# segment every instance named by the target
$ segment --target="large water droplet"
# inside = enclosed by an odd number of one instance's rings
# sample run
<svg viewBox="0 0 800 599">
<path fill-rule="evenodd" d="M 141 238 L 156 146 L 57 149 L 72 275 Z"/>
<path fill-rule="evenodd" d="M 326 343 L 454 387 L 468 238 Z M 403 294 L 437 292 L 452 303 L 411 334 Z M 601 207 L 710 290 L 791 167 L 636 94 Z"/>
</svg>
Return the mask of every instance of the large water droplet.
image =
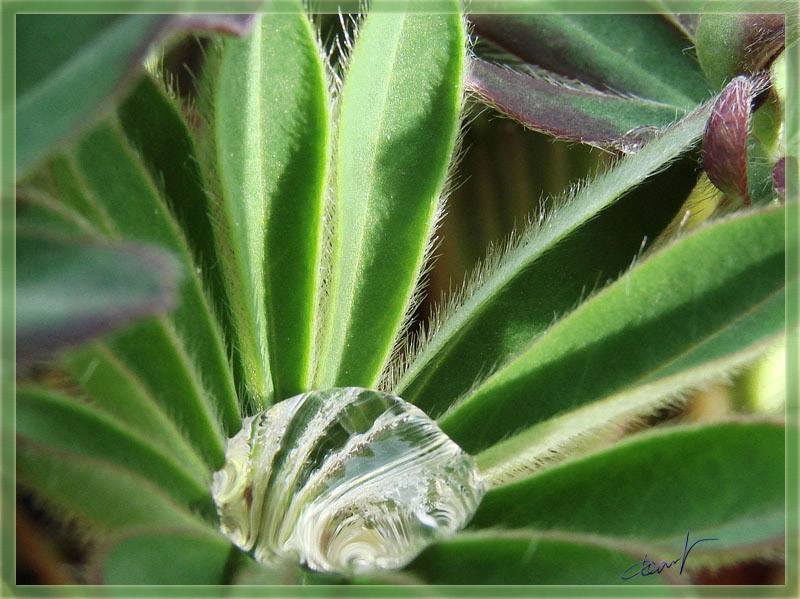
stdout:
<svg viewBox="0 0 800 599">
<path fill-rule="evenodd" d="M 428 416 L 400 398 L 371 390 L 352 387 L 309 392 L 280 402 L 264 412 L 244 420 L 241 431 L 228 441 L 225 466 L 213 475 L 212 492 L 221 520 L 221 530 L 231 541 L 263 563 L 272 565 L 288 555 L 318 571 L 353 573 L 402 567 L 430 543 L 454 533 L 470 520 L 487 488 L 472 458 L 446 436 Z"/>
</svg>

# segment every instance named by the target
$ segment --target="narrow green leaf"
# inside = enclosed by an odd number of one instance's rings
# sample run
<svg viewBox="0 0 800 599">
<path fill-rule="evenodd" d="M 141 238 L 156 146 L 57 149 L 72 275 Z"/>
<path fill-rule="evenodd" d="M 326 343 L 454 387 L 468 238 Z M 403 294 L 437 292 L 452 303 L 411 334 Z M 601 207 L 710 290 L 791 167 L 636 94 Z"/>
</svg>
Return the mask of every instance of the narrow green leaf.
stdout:
<svg viewBox="0 0 800 599">
<path fill-rule="evenodd" d="M 708 341 L 647 380 L 613 395 L 548 419 L 493 445 L 476 456 L 482 473 L 489 484 L 495 486 L 513 481 L 564 460 L 578 453 L 584 453 L 594 443 L 603 443 L 607 434 L 614 435 L 625 422 L 637 417 L 647 417 L 660 408 L 680 400 L 682 394 L 718 379 L 724 374 L 746 365 L 763 354 L 778 341 L 774 337 L 763 340 L 764 330 L 772 327 L 777 330 L 783 329 L 785 293 L 780 293 L 753 312 L 735 321 L 720 334 L 714 336 Z M 745 348 L 731 354 L 730 346 Z M 714 345 L 722 356 L 715 357 Z"/>
<path fill-rule="evenodd" d="M 51 146 L 63 140 L 102 109 L 108 98 L 120 89 L 129 75 L 136 71 L 151 45 L 169 31 L 210 30 L 240 35 L 247 31 L 253 15 L 74 14 L 21 14 L 16 17 L 16 81 L 17 171 L 22 176 L 37 164 Z M 146 9 L 146 1 L 133 4 Z M 13 107 L 15 103 L 9 102 L 7 108 Z"/>
<path fill-rule="evenodd" d="M 200 480 L 210 480 L 210 473 L 208 468 L 143 383 L 101 342 L 86 348 L 71 352 L 65 356 L 65 361 L 76 382 L 88 395 L 94 409 L 102 412 L 126 427 L 133 430 L 173 457 Z"/>
<path fill-rule="evenodd" d="M 133 146 L 137 149 L 181 229 L 197 265 L 200 269 L 216 313 L 225 325 L 225 332 L 233 339 L 233 327 L 228 321 L 230 317 L 226 300 L 226 292 L 216 251 L 213 231 L 211 201 L 205 189 L 194 143 L 185 120 L 179 109 L 158 83 L 148 76 L 143 76 L 118 108 L 119 119 L 125 133 Z M 68 177 L 58 178 L 62 188 L 68 183 Z M 251 15 L 231 15 L 247 17 Z"/>
<path fill-rule="evenodd" d="M 701 134 L 709 111 L 705 109 L 690 116 L 662 134 L 637 153 L 585 185 L 570 197 L 563 199 L 552 215 L 538 219 L 519 238 L 512 240 L 504 253 L 488 259 L 486 264 L 478 269 L 462 295 L 451 300 L 441 311 L 443 315 L 434 321 L 393 388 L 394 392 L 436 417 L 490 369 L 516 354 L 551 325 L 554 317 L 570 309 L 585 295 L 626 268 L 642 247 L 645 235 L 652 239 L 659 234 L 679 208 L 695 181 L 693 158 L 686 157 L 636 190 L 638 185 L 687 150 Z"/>
<path fill-rule="evenodd" d="M 17 443 L 17 481 L 24 488 L 31 490 L 58 517 L 77 520 L 102 533 L 146 526 L 183 527 L 207 532 L 211 528 L 201 520 L 174 502 L 148 480 L 110 463 L 99 459 L 46 449 L 22 438 Z"/>
<path fill-rule="evenodd" d="M 186 353 L 194 360 L 208 390 L 208 397 L 197 381 L 195 415 L 190 417 L 204 419 L 216 427 L 216 410 L 227 432 L 236 431 L 240 425 L 238 402 L 221 333 L 205 295 L 189 250 L 177 224 L 170 214 L 147 173 L 116 127 L 108 123 L 102 123 L 79 141 L 75 155 L 77 164 L 88 191 L 101 206 L 113 224 L 115 233 L 124 237 L 146 240 L 166 246 L 180 257 L 185 277 L 180 288 L 181 301 L 171 318 Z M 148 352 L 128 355 L 141 369 L 149 366 L 140 357 Z M 163 384 L 168 385 L 172 375 L 168 375 Z M 144 348 L 139 346 L 136 351 L 142 352 Z"/>
<path fill-rule="evenodd" d="M 450 158 L 458 136 L 462 94 L 461 84 L 465 50 L 465 36 L 457 2 L 451 2 L 452 14 L 434 14 L 425 12 L 423 2 L 407 1 L 400 7 L 407 12 L 381 11 L 381 1 L 375 2 L 362 27 L 353 51 L 342 94 L 339 124 L 336 184 L 336 237 L 333 277 L 330 289 L 330 333 L 315 386 L 352 385 L 374 387 L 392 351 L 394 339 L 402 327 L 405 316 L 414 303 L 413 297 L 441 207 L 440 199 Z"/>
<path fill-rule="evenodd" d="M 713 538 L 718 540 L 706 543 L 708 549 L 728 550 L 781 537 L 784 533 L 784 427 L 778 423 L 733 421 L 704 427 L 674 428 L 633 437 L 608 449 L 564 463 L 522 480 L 489 490 L 471 525 L 476 527 L 501 526 L 552 529 L 637 539 L 641 542 L 654 542 L 663 547 L 683 548 L 688 530 L 692 539 Z"/>
<path fill-rule="evenodd" d="M 470 64 L 466 86 L 483 100 L 531 129 L 557 137 L 606 148 L 612 148 L 626 152 L 635 151 L 642 142 L 641 136 L 654 133 L 654 129 L 667 126 L 686 113 L 680 108 L 646 99 L 616 95 L 529 74 L 525 74 L 501 67 L 476 58 Z"/>
<path fill-rule="evenodd" d="M 44 192 L 57 199 L 65 208 L 75 212 L 79 217 L 93 224 L 104 233 L 108 233 L 111 228 L 106 216 L 99 207 L 88 194 L 77 177 L 76 169 L 70 156 L 61 152 L 54 155 L 44 164 L 33 172 L 22 183 L 22 190 L 25 194 L 32 190 L 40 195 Z"/>
<path fill-rule="evenodd" d="M 249 37 L 228 42 L 224 49 L 217 80 L 214 124 L 216 133 L 217 164 L 221 195 L 217 209 L 218 239 L 249 383 L 260 403 L 269 401 L 266 358 L 268 354 L 274 399 L 280 400 L 310 388 L 318 290 L 318 266 L 322 245 L 322 215 L 327 166 L 328 104 L 327 82 L 314 32 L 298 0 L 295 13 L 262 15 Z"/>
<path fill-rule="evenodd" d="M 573 584 L 613 585 L 622 584 L 620 574 L 636 561 L 642 559 L 649 548 L 616 539 L 591 535 L 581 535 L 552 532 L 520 531 L 490 531 L 484 532 L 461 533 L 454 538 L 434 545 L 425 550 L 408 568 L 429 584 L 474 585 L 494 584 L 503 585 L 556 585 Z M 628 584 L 663 584 L 668 581 L 662 576 L 639 577 L 631 580 Z"/>
<path fill-rule="evenodd" d="M 535 64 L 558 74 L 590 85 L 599 89 L 631 94 L 677 107 L 682 110 L 690 110 L 710 97 L 710 90 L 690 49 L 691 45 L 678 30 L 658 15 L 570 14 L 521 14 L 517 15 L 471 15 L 478 36 L 486 38 L 528 63 Z"/>
<path fill-rule="evenodd" d="M 25 438 L 54 449 L 106 460 L 148 479 L 171 495 L 174 499 L 187 505 L 213 512 L 207 479 L 189 471 L 169 453 L 151 443 L 146 438 L 130 431 L 89 406 L 55 392 L 41 389 L 23 387 L 17 390 L 16 414 L 17 433 Z"/>
<path fill-rule="evenodd" d="M 70 241 L 39 231 L 22 229 L 17 232 L 16 307 L 17 360 L 24 363 L 47 356 L 54 351 L 97 336 L 142 317 L 167 311 L 175 302 L 175 267 L 171 257 L 153 248 L 137 244 L 115 245 L 86 241 Z"/>
<path fill-rule="evenodd" d="M 16 207 L 16 224 L 17 230 L 33 230 L 46 231 L 51 234 L 62 235 L 76 241 L 82 238 L 92 238 L 100 241 L 101 235 L 94 225 L 60 201 L 41 191 L 21 188 L 17 190 Z"/>
<path fill-rule="evenodd" d="M 513 433 L 561 413 L 675 372 L 685 365 L 734 353 L 778 333 L 784 328 L 777 298 L 784 290 L 784 212 L 781 208 L 738 216 L 697 231 L 651 256 L 565 317 L 451 408 L 439 421 L 444 431 L 469 452 L 477 452 Z M 749 314 L 766 306 L 767 319 L 749 319 Z M 747 335 L 738 335 L 736 329 L 749 331 Z M 644 348 L 641 339 L 649 340 Z"/>
<path fill-rule="evenodd" d="M 224 463 L 225 440 L 218 417 L 213 408 L 212 399 L 202 384 L 201 376 L 174 327 L 169 321 L 162 319 L 151 319 L 138 324 L 134 327 L 106 339 L 108 346 L 123 365 L 139 379 L 176 426 L 186 435 L 195 450 L 201 455 L 208 466 L 215 470 L 220 468 Z M 105 390 L 98 389 L 97 394 L 106 394 Z"/>
<path fill-rule="evenodd" d="M 220 467 L 224 451 L 223 438 L 219 432 L 215 414 L 202 404 L 206 392 L 202 386 L 200 375 L 168 319 L 146 321 L 112 338 L 108 345 L 113 351 L 93 355 L 93 350 L 87 350 L 89 363 L 81 365 L 81 358 L 73 368 L 83 369 L 75 374 L 79 381 L 85 383 L 87 392 L 97 398 L 113 398 L 121 403 L 119 408 L 125 412 L 125 405 L 136 412 L 141 408 L 134 405 L 144 396 L 158 403 L 160 415 L 147 409 L 137 417 L 129 413 L 125 416 L 138 423 L 149 435 L 156 434 L 165 413 L 172 419 L 164 439 L 169 447 L 174 436 L 180 437 L 176 425 L 189 436 L 198 452 L 212 465 Z M 52 226 L 59 217 L 81 229 L 86 224 L 93 237 L 97 232 L 69 207 L 52 203 L 33 202 L 37 207 L 41 219 Z M 91 274 L 103 278 L 91 289 L 82 293 L 76 305 L 86 307 L 86 296 L 96 294 L 95 287 L 101 287 L 127 271 L 114 268 L 107 272 L 100 268 Z M 113 307 L 118 308 L 131 299 L 128 293 L 113 302 Z M 59 289 L 38 296 L 57 299 L 62 292 L 60 284 Z M 92 268 L 92 262 L 80 260 L 81 268 Z M 32 221 L 24 216 L 18 217 L 18 222 L 27 223 Z M 195 460 L 190 449 L 186 459 L 191 463 Z M 97 379 L 92 377 L 93 369 L 99 367 Z M 90 328 L 81 330 L 83 335 L 92 332 Z M 47 334 L 53 336 L 57 331 L 48 330 Z M 134 277 L 134 281 L 141 283 L 141 277 Z M 26 307 L 35 305 L 26 301 Z"/>
<path fill-rule="evenodd" d="M 62 140 L 91 115 L 137 65 L 149 45 L 167 22 L 165 15 L 149 14 L 116 15 L 108 14 L 19 14 L 16 20 L 16 83 L 17 169 L 21 172 L 28 171 L 51 145 Z"/>
<path fill-rule="evenodd" d="M 232 553 L 238 551 L 226 538 L 211 532 L 160 529 L 144 532 L 135 532 L 117 539 L 104 551 L 99 566 L 99 582 L 108 585 L 225 585 L 228 566 Z"/>
</svg>

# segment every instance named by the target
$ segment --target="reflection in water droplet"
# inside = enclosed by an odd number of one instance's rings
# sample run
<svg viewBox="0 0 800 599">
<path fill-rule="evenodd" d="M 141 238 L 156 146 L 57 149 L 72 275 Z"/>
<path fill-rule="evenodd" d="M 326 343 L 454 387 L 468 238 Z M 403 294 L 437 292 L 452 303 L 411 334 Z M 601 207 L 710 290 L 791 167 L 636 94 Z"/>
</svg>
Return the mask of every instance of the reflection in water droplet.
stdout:
<svg viewBox="0 0 800 599">
<path fill-rule="evenodd" d="M 402 399 L 372 390 L 351 387 L 309 392 L 280 402 L 264 412 L 244 420 L 242 430 L 228 441 L 225 466 L 213 475 L 212 492 L 221 521 L 221 530 L 237 546 L 252 553 L 261 563 L 272 564 L 289 555 L 316 570 L 347 573 L 402 567 L 433 541 L 448 536 L 464 526 L 473 515 L 487 488 L 472 458 L 447 437 L 427 415 Z"/>
</svg>

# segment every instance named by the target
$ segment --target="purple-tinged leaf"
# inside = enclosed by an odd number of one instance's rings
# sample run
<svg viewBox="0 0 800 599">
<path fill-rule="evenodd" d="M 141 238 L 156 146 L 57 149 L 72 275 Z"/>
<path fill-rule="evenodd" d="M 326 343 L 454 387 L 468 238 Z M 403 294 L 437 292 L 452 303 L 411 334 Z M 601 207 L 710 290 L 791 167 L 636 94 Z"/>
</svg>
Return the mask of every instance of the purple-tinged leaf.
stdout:
<svg viewBox="0 0 800 599">
<path fill-rule="evenodd" d="M 17 363 L 24 366 L 35 360 L 44 358 L 58 350 L 101 335 L 139 318 L 169 311 L 175 303 L 176 271 L 170 256 L 152 247 L 139 244 L 114 244 L 69 240 L 48 233 L 22 228 L 17 233 L 16 323 Z"/>
<path fill-rule="evenodd" d="M 136 70 L 152 44 L 162 36 L 170 17 L 156 14 L 115 15 L 93 14 L 19 14 L 16 20 L 16 124 L 17 128 L 16 163 L 20 177 L 31 170 L 42 158 L 49 148 L 67 138 L 70 134 L 97 114 L 112 94 L 118 93 L 132 72 Z"/>
<path fill-rule="evenodd" d="M 776 164 L 773 171 L 773 183 L 775 188 L 781 196 L 781 197 L 785 199 L 785 166 L 786 158 L 782 157 Z"/>
<path fill-rule="evenodd" d="M 785 17 L 781 14 L 703 14 L 698 21 L 696 36 L 697 56 L 708 80 L 720 89 L 735 76 L 745 74 L 754 74 L 768 67 L 784 48 L 785 42 Z M 742 9 L 746 10 L 747 2 L 741 2 Z"/>
<path fill-rule="evenodd" d="M 533 64 L 564 77 L 578 81 L 601 90 L 631 94 L 676 107 L 683 111 L 690 110 L 710 96 L 710 90 L 691 51 L 686 51 L 691 44 L 677 28 L 658 15 L 637 14 L 625 15 L 601 14 L 537 14 L 499 15 L 470 15 L 478 37 L 496 45 L 523 63 Z"/>
<path fill-rule="evenodd" d="M 746 205 L 750 204 L 750 198 L 747 175 L 747 140 L 750 122 L 751 105 L 754 95 L 754 85 L 747 77 L 739 76 L 730 82 L 716 100 L 704 134 L 702 155 L 703 165 L 709 178 L 716 187 L 726 194 L 729 200 Z"/>
<path fill-rule="evenodd" d="M 786 157 L 782 157 L 776 163 L 773 170 L 773 185 L 775 189 L 784 200 L 786 195 L 785 174 L 785 169 Z"/>
<path fill-rule="evenodd" d="M 249 33 L 255 20 L 255 14 L 190 14 L 186 15 L 176 15 L 170 24 L 173 29 L 178 30 L 199 31 L 211 31 L 239 36 L 243 36 Z"/>
<path fill-rule="evenodd" d="M 680 115 L 674 107 L 642 99 L 626 97 L 597 91 L 585 87 L 571 86 L 564 82 L 521 73 L 475 58 L 466 79 L 467 88 L 481 99 L 531 129 L 558 137 L 624 152 L 634 152 L 654 132 L 672 122 Z"/>
<path fill-rule="evenodd" d="M 17 131 L 16 164 L 20 177 L 31 172 L 52 146 L 63 141 L 78 128 L 96 117 L 107 104 L 109 97 L 120 94 L 124 90 L 143 59 L 154 45 L 161 42 L 169 32 L 205 30 L 242 35 L 247 32 L 254 15 L 174 15 L 142 14 L 125 15 L 103 14 L 20 14 L 16 21 L 16 117 Z"/>
</svg>

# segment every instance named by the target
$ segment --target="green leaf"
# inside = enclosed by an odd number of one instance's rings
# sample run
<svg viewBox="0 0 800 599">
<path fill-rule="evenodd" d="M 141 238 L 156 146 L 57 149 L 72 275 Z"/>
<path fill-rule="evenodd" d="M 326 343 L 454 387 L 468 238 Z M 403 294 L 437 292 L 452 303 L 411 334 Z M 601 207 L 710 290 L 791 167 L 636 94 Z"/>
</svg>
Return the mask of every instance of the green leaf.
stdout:
<svg viewBox="0 0 800 599">
<path fill-rule="evenodd" d="M 641 143 L 640 135 L 653 134 L 653 129 L 667 126 L 686 113 L 673 106 L 642 98 L 621 96 L 538 76 L 517 72 L 476 58 L 471 64 L 465 85 L 484 101 L 531 129 L 557 137 L 605 148 L 612 148 L 626 152 L 635 151 Z"/>
<path fill-rule="evenodd" d="M 655 433 L 638 435 L 605 450 L 558 465 L 525 479 L 492 489 L 485 496 L 471 525 L 477 527 L 495 526 L 528 527 L 615 536 L 656 543 L 661 547 L 683 548 L 688 530 L 692 539 L 717 538 L 702 549 L 734 551 L 780 537 L 784 534 L 784 458 L 785 428 L 779 423 L 734 421 L 702 427 L 671 428 Z"/>
<path fill-rule="evenodd" d="M 312 374 L 319 281 L 319 263 L 322 252 L 322 217 L 327 165 L 328 103 L 327 82 L 314 32 L 298 1 L 295 13 L 262 15 L 249 38 L 228 41 L 223 52 L 216 85 L 214 126 L 216 134 L 217 165 L 221 196 L 217 209 L 218 241 L 243 354 L 248 385 L 259 403 L 269 402 L 267 354 L 275 399 L 279 400 L 309 389 Z"/>
<path fill-rule="evenodd" d="M 46 232 L 51 235 L 63 236 L 76 241 L 82 238 L 92 238 L 97 241 L 101 236 L 93 224 L 62 203 L 45 192 L 18 187 L 16 201 L 16 226 L 18 230 L 24 230 Z"/>
<path fill-rule="evenodd" d="M 185 277 L 180 288 L 181 301 L 171 318 L 184 346 L 198 366 L 214 404 L 227 431 L 234 432 L 239 428 L 239 408 L 225 348 L 220 330 L 205 294 L 185 239 L 139 159 L 125 141 L 118 128 L 110 123 L 101 123 L 80 140 L 75 151 L 75 157 L 81 178 L 85 181 L 86 189 L 112 222 L 115 235 L 161 244 L 170 249 L 180 258 Z M 207 401 L 207 397 L 201 397 L 200 405 Z M 142 363 L 140 352 L 135 358 Z"/>
<path fill-rule="evenodd" d="M 131 329 L 109 337 L 106 341 L 108 346 L 123 365 L 137 377 L 178 429 L 184 433 L 194 449 L 213 470 L 219 469 L 224 463 L 225 440 L 217 414 L 213 409 L 212 400 L 202 383 L 202 378 L 179 335 L 170 322 L 162 319 L 153 319 L 141 323 Z M 103 396 L 115 393 L 99 388 L 96 393 Z M 112 379 L 110 385 L 117 385 Z"/>
<path fill-rule="evenodd" d="M 136 532 L 116 539 L 104 552 L 99 567 L 100 583 L 110 585 L 216 585 L 225 584 L 228 565 L 232 555 L 239 552 L 221 535 L 210 532 L 159 529 L 145 532 Z"/>
<path fill-rule="evenodd" d="M 427 14 L 421 1 L 392 4 L 393 12 L 381 11 L 382 2 L 377 1 L 364 22 L 354 48 L 342 92 L 337 142 L 335 252 L 330 287 L 330 330 L 315 387 L 350 385 L 374 387 L 392 351 L 395 337 L 402 328 L 407 313 L 414 305 L 414 293 L 428 256 L 432 236 L 442 205 L 440 198 L 458 133 L 462 98 L 461 84 L 465 50 L 465 36 L 457 2 L 448 2 L 451 14 Z"/>
<path fill-rule="evenodd" d="M 471 17 L 479 36 L 488 39 L 525 62 L 537 65 L 565 77 L 579 81 L 599 89 L 629 94 L 671 105 L 682 111 L 690 110 L 710 97 L 710 90 L 691 51 L 689 42 L 669 23 L 658 15 L 570 14 L 520 14 L 516 15 L 475 15 Z"/>
<path fill-rule="evenodd" d="M 108 233 L 111 225 L 100 208 L 88 195 L 82 184 L 78 179 L 74 162 L 69 155 L 61 153 L 52 156 L 44 165 L 33 172 L 22 182 L 21 187 L 23 197 L 34 194 L 38 200 L 43 194 L 48 194 L 62 205 L 64 210 L 75 214 L 75 218 L 87 221 L 104 233 Z"/>
<path fill-rule="evenodd" d="M 120 123 L 131 144 L 138 150 L 153 180 L 158 183 L 160 190 L 183 234 L 202 276 L 216 313 L 224 321 L 226 333 L 233 339 L 233 331 L 226 301 L 226 292 L 215 248 L 212 220 L 212 204 L 202 180 L 195 145 L 185 120 L 179 109 L 158 83 L 148 76 L 143 76 L 118 108 Z M 62 198 L 69 181 L 69 172 L 57 178 Z M 250 15 L 230 15 L 237 17 Z"/>
<path fill-rule="evenodd" d="M 16 83 L 17 171 L 24 172 L 31 168 L 50 146 L 62 140 L 89 117 L 118 86 L 124 77 L 133 70 L 151 42 L 163 28 L 167 17 L 156 14 L 113 15 L 109 14 L 19 14 L 16 20 Z"/>
<path fill-rule="evenodd" d="M 168 452 L 150 443 L 148 439 L 137 434 L 88 406 L 58 393 L 41 389 L 23 387 L 17 390 L 16 419 L 18 435 L 47 447 L 82 455 L 104 459 L 150 480 L 168 493 L 176 500 L 191 506 L 213 512 L 207 478 L 198 476 L 187 469 Z"/>
<path fill-rule="evenodd" d="M 184 242 L 176 225 L 158 196 L 143 167 L 111 125 L 102 124 L 90 134 L 102 148 L 96 165 L 88 155 L 86 166 L 91 177 L 86 177 L 76 151 L 59 163 L 64 168 L 50 170 L 47 175 L 34 177 L 29 185 L 43 184 L 46 192 L 57 194 L 66 184 L 85 199 L 81 205 L 94 207 L 85 216 L 97 219 L 92 224 L 109 236 L 118 237 L 123 234 L 167 244 L 182 258 L 184 279 L 180 289 L 182 302 L 178 310 L 185 330 L 191 331 L 191 338 L 201 352 L 195 354 L 195 346 L 188 346 L 170 319 L 163 318 L 146 321 L 110 339 L 108 345 L 117 360 L 131 371 L 177 427 L 189 437 L 195 450 L 215 469 L 223 464 L 224 456 L 224 438 L 220 429 L 217 413 L 221 413 L 232 434 L 240 425 L 233 384 L 221 340 Z M 202 373 L 198 371 L 197 357 L 211 357 L 219 365 L 217 395 L 210 396 L 203 382 L 213 382 L 205 378 L 213 364 L 204 363 Z M 108 389 L 93 388 L 92 394 L 101 397 L 119 395 L 119 387 L 112 377 L 107 380 Z M 61 210 L 77 219 L 70 207 L 64 203 Z M 197 320 L 187 307 L 198 308 Z M 226 403 L 229 407 L 227 412 L 222 408 Z"/>
<path fill-rule="evenodd" d="M 553 585 L 576 584 L 612 585 L 622 584 L 619 575 L 637 560 L 641 560 L 648 549 L 634 543 L 593 535 L 580 535 L 555 532 L 521 531 L 460 532 L 455 538 L 434 545 L 425 550 L 408 568 L 429 584 L 474 585 L 494 584 L 503 585 Z M 630 580 L 627 584 L 662 584 L 666 582 L 662 576 L 639 577 Z"/>
<path fill-rule="evenodd" d="M 20 229 L 17 234 L 16 289 L 17 360 L 24 363 L 47 356 L 54 351 L 102 334 L 142 317 L 167 311 L 174 303 L 175 269 L 171 257 L 153 248 L 137 244 L 109 244 L 90 241 L 73 241 L 30 229 Z"/>
<path fill-rule="evenodd" d="M 536 220 L 525 233 L 510 242 L 505 252 L 491 257 L 478 269 L 464 292 L 446 304 L 410 358 L 407 369 L 398 376 L 392 391 L 436 417 L 490 369 L 518 353 L 551 326 L 554 316 L 572 308 L 585 294 L 626 268 L 642 247 L 645 235 L 652 239 L 659 234 L 679 208 L 695 181 L 693 158 L 688 157 L 635 190 L 636 186 L 687 150 L 701 135 L 709 111 L 704 109 L 675 125 L 642 149 L 559 202 L 553 214 Z"/>
<path fill-rule="evenodd" d="M 183 527 L 203 531 L 212 530 L 207 524 L 174 502 L 148 480 L 103 460 L 45 448 L 22 438 L 17 443 L 17 480 L 21 487 L 32 490 L 56 517 L 75 519 L 97 532 L 104 533 L 145 526 Z"/>
<path fill-rule="evenodd" d="M 778 54 L 783 50 L 785 42 L 785 16 L 781 14 L 747 14 L 749 2 L 740 1 L 731 4 L 738 7 L 743 14 L 726 14 L 704 13 L 699 18 L 696 34 L 696 45 L 699 62 L 708 79 L 716 88 L 721 89 L 736 76 L 742 74 L 749 75 L 769 66 Z M 792 11 L 788 2 L 784 5 L 787 12 Z"/>
<path fill-rule="evenodd" d="M 209 469 L 192 448 L 180 431 L 140 379 L 116 357 L 106 344 L 97 343 L 89 347 L 71 352 L 65 356 L 65 362 L 76 382 L 89 397 L 93 409 L 102 412 L 154 444 L 162 451 L 172 456 L 183 466 L 201 480 L 210 481 Z"/>
<path fill-rule="evenodd" d="M 697 348 L 647 380 L 603 399 L 548 419 L 493 445 L 476 456 L 481 471 L 489 484 L 494 486 L 512 481 L 585 451 L 594 444 L 601 443 L 632 418 L 647 417 L 662 408 L 678 401 L 686 392 L 720 379 L 724 374 L 746 365 L 763 354 L 777 342 L 775 337 L 764 337 L 764 330 L 783 328 L 785 293 L 780 293 L 758 308 L 732 324 L 719 334 L 700 344 Z M 742 347 L 739 351 L 731 352 L 730 347 Z"/>
<path fill-rule="evenodd" d="M 717 359 L 778 334 L 784 328 L 781 296 L 784 291 L 784 210 L 780 208 L 738 216 L 697 231 L 651 256 L 552 326 L 438 420 L 443 430 L 471 454 L 487 447 L 510 434 L 559 414 L 673 373 L 698 362 Z M 753 312 L 763 310 L 761 317 L 750 318 Z"/>
</svg>

